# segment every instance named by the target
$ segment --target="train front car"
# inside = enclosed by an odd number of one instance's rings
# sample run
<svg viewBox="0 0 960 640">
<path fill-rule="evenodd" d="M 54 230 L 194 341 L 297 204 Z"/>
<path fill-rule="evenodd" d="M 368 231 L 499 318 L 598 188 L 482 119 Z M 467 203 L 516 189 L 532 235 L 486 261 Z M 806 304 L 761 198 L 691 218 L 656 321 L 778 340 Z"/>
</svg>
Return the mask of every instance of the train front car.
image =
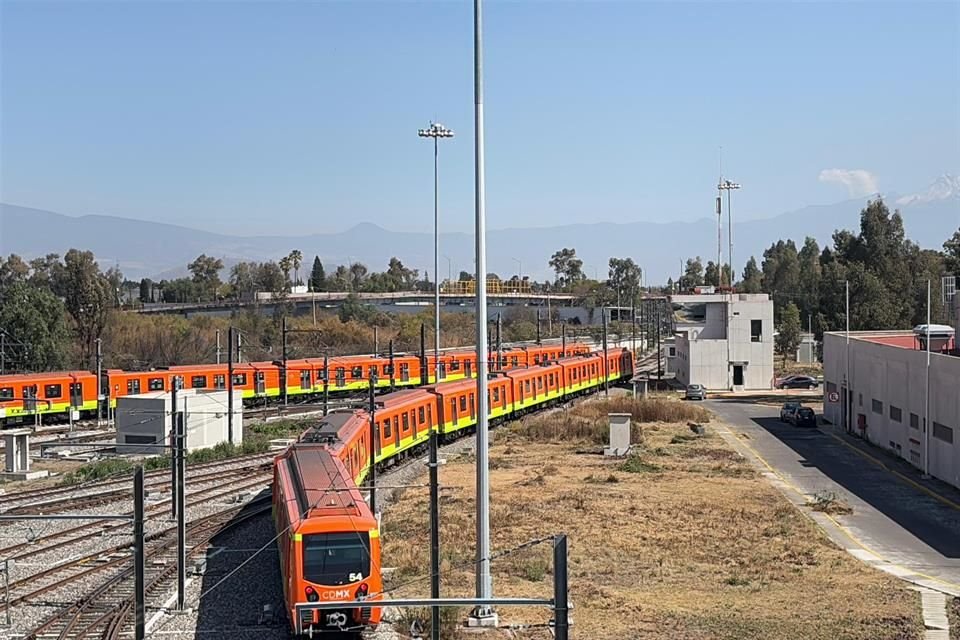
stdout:
<svg viewBox="0 0 960 640">
<path fill-rule="evenodd" d="M 381 617 L 381 609 L 372 605 L 381 598 L 382 582 L 378 523 L 346 469 L 325 445 L 297 443 L 275 460 L 274 507 L 286 607 L 292 634 L 311 636 L 324 632 L 352 633 L 359 637 L 362 631 L 377 627 Z M 309 605 L 333 602 L 350 603 L 333 609 L 312 609 Z"/>
</svg>

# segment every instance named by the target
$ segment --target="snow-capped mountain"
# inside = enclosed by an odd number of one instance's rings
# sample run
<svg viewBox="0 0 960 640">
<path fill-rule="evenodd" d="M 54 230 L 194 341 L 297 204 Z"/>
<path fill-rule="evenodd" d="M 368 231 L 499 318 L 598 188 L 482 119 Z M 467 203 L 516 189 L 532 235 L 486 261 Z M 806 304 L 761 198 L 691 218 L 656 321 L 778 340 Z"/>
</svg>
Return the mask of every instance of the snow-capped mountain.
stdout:
<svg viewBox="0 0 960 640">
<path fill-rule="evenodd" d="M 950 174 L 943 174 L 923 192 L 900 197 L 895 200 L 896 204 L 902 206 L 908 206 L 913 204 L 940 201 L 953 199 L 960 200 L 960 176 L 954 176 Z"/>
</svg>

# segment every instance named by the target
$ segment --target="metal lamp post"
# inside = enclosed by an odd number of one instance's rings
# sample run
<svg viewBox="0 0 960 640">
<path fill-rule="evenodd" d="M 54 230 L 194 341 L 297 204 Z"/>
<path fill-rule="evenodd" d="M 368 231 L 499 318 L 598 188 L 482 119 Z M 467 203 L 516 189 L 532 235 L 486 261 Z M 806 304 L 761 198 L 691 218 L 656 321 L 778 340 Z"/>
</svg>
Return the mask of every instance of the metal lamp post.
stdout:
<svg viewBox="0 0 960 640">
<path fill-rule="evenodd" d="M 434 142 L 434 266 L 435 288 L 435 343 L 434 347 L 435 361 L 435 380 L 439 382 L 439 370 L 440 362 L 439 358 L 440 338 L 440 294 L 439 271 L 439 247 L 438 224 L 438 142 L 440 138 L 451 138 L 455 135 L 452 130 L 448 129 L 441 124 L 432 122 L 428 128 L 418 130 L 418 137 L 432 138 Z"/>
<path fill-rule="evenodd" d="M 721 179 L 718 185 L 718 189 L 727 193 L 728 231 L 728 259 L 730 268 L 728 285 L 732 288 L 734 277 L 734 270 L 732 234 L 731 193 L 732 190 L 741 189 L 741 185 L 727 180 Z M 719 274 L 718 282 L 722 285 L 722 264 L 718 264 Z"/>
</svg>

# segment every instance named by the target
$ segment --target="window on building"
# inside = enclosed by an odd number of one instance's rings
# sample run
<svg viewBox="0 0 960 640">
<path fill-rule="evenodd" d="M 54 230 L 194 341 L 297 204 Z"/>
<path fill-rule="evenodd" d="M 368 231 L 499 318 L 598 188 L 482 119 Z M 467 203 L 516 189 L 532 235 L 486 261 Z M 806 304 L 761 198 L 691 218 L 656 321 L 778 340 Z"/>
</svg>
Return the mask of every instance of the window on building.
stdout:
<svg viewBox="0 0 960 640">
<path fill-rule="evenodd" d="M 49 399 L 60 398 L 62 394 L 62 386 L 59 384 L 51 384 L 49 385 L 45 385 L 44 390 L 44 398 Z"/>
<path fill-rule="evenodd" d="M 191 381 L 191 388 L 199 389 L 206 388 L 207 384 L 207 380 L 206 376 L 192 376 Z M 139 382 L 137 382 L 138 386 L 139 389 Z"/>
<path fill-rule="evenodd" d="M 912 413 L 910 413 L 910 427 L 914 429 L 919 429 L 919 415 Z"/>
<path fill-rule="evenodd" d="M 889 415 L 890 419 L 901 424 L 902 420 L 902 413 L 901 409 L 892 405 L 889 405 Z"/>
<path fill-rule="evenodd" d="M 877 414 L 883 414 L 883 404 L 880 400 L 872 399 L 872 411 Z"/>
<path fill-rule="evenodd" d="M 140 394 L 140 379 L 130 379 L 127 383 L 127 394 Z"/>
<path fill-rule="evenodd" d="M 163 378 L 148 378 L 148 387 L 150 391 L 160 391 L 164 390 L 164 382 Z"/>
<path fill-rule="evenodd" d="M 932 422 L 933 428 L 932 433 L 933 437 L 949 444 L 953 444 L 953 430 L 952 428 L 934 421 Z"/>
<path fill-rule="evenodd" d="M 668 346 L 668 357 L 676 357 L 676 349 L 674 346 L 670 346 L 669 348 Z"/>
<path fill-rule="evenodd" d="M 752 319 L 751 322 L 751 342 L 761 342 L 763 333 L 763 323 L 762 319 Z"/>
</svg>

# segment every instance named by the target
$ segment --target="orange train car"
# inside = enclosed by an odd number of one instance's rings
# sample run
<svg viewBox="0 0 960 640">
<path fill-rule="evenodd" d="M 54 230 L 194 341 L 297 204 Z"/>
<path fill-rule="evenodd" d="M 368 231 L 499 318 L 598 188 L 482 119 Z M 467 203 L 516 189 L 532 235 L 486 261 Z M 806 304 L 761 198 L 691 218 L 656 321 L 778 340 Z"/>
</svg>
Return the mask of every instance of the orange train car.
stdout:
<svg viewBox="0 0 960 640">
<path fill-rule="evenodd" d="M 381 554 L 378 523 L 342 462 L 328 445 L 302 442 L 291 446 L 274 460 L 273 509 L 278 531 L 277 539 L 287 615 L 293 634 L 310 635 L 321 632 L 359 633 L 378 625 L 382 611 L 373 604 L 382 597 Z M 302 605 L 324 601 L 356 601 L 356 605 L 334 610 L 305 610 Z"/>
<path fill-rule="evenodd" d="M 35 420 L 37 416 L 64 414 L 71 408 L 83 415 L 94 414 L 97 407 L 97 380 L 94 374 L 84 371 L 70 371 L 35 374 L 21 374 L 0 376 L 0 421 L 11 423 Z"/>
</svg>

